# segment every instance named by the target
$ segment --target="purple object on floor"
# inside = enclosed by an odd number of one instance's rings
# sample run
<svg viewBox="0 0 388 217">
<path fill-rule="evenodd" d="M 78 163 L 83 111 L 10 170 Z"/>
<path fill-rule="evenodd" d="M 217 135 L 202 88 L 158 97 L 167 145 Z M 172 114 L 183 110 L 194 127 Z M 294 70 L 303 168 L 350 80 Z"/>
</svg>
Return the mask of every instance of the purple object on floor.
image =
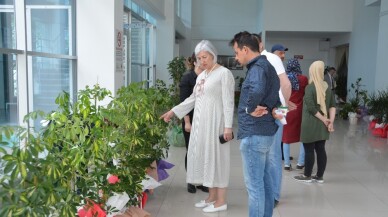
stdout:
<svg viewBox="0 0 388 217">
<path fill-rule="evenodd" d="M 166 169 L 170 169 L 175 166 L 174 165 L 168 162 L 163 160 L 159 160 L 158 162 L 157 160 L 157 171 L 159 180 L 157 181 L 161 181 L 167 178 L 168 178 L 169 174 L 166 171 Z"/>
</svg>

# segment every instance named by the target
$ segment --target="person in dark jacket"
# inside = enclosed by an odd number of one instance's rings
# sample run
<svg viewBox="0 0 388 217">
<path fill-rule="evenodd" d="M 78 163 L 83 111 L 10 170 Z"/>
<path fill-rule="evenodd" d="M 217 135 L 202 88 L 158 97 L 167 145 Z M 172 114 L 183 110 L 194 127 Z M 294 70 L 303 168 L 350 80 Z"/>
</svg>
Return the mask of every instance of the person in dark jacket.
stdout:
<svg viewBox="0 0 388 217">
<path fill-rule="evenodd" d="M 249 198 L 249 217 L 266 217 L 272 216 L 274 204 L 274 195 L 270 170 L 269 151 L 274 140 L 274 136 L 278 128 L 272 113 L 273 109 L 281 104 L 279 96 L 280 82 L 275 69 L 267 59 L 266 55 L 260 55 L 258 41 L 256 37 L 248 32 L 241 32 L 236 34 L 229 44 L 234 48 L 235 55 L 235 59 L 242 65 L 246 66 L 248 70 L 246 77 L 242 85 L 238 109 L 238 133 L 237 138 L 241 139 L 240 150 L 242 154 L 244 178 Z M 255 112 L 259 106 L 266 109 L 266 112 L 261 112 L 258 116 Z"/>
</svg>

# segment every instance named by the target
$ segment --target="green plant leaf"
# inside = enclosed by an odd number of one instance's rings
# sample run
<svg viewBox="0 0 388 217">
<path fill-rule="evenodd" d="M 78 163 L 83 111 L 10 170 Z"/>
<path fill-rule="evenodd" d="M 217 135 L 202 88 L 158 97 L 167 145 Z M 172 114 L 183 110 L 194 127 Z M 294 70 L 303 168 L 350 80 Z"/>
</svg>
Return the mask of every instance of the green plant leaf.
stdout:
<svg viewBox="0 0 388 217">
<path fill-rule="evenodd" d="M 4 169 L 4 174 L 8 174 L 13 170 L 16 165 L 16 162 L 14 161 L 9 161 L 6 165 Z"/>
<path fill-rule="evenodd" d="M 1 158 L 6 161 L 13 161 L 17 159 L 13 156 L 8 154 L 5 155 Z"/>
</svg>

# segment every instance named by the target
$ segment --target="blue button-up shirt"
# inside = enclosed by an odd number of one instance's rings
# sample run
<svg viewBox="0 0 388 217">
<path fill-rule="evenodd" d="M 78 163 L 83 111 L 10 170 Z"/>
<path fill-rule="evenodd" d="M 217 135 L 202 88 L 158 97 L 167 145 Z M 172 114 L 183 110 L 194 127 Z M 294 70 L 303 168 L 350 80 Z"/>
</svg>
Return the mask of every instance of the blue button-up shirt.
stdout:
<svg viewBox="0 0 388 217">
<path fill-rule="evenodd" d="M 245 79 L 242 85 L 238 109 L 238 133 L 237 138 L 242 139 L 249 136 L 256 135 L 271 136 L 275 134 L 278 127 L 272 115 L 272 108 L 279 106 L 280 104 L 279 94 L 280 84 L 279 78 L 273 66 L 269 62 L 265 56 L 261 55 L 251 60 L 247 65 L 248 71 Z M 258 105 L 267 107 L 268 112 L 269 113 L 261 117 L 254 117 L 249 114 L 255 110 Z"/>
</svg>

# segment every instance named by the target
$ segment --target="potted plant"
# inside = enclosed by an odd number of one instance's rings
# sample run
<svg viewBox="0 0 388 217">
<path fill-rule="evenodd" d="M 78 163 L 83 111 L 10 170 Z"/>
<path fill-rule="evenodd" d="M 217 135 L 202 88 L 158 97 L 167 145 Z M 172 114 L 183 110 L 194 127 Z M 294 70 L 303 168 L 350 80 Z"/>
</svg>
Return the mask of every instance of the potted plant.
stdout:
<svg viewBox="0 0 388 217">
<path fill-rule="evenodd" d="M 171 96 L 173 99 L 173 104 L 175 105 L 179 103 L 180 102 L 179 95 L 180 95 L 179 90 L 179 84 L 183 75 L 184 74 L 186 70 L 185 59 L 184 57 L 176 57 L 168 63 L 168 67 L 167 68 L 169 71 L 170 77 L 173 81 L 172 88 L 174 91 L 170 94 L 173 94 Z"/>
<path fill-rule="evenodd" d="M 56 100 L 58 106 L 57 110 L 46 115 L 45 127 L 39 132 L 34 132 L 34 128 L 6 127 L 1 129 L 1 134 L 9 138 L 14 134 L 19 140 L 14 145 L 10 154 L 1 148 L 4 175 L 0 177 L 1 185 L 0 192 L 1 216 L 75 216 L 77 212 L 77 207 L 81 207 L 94 215 L 103 216 L 110 212 L 117 211 L 115 207 L 107 205 L 107 200 L 116 193 L 125 193 L 129 196 L 127 206 L 140 204 L 138 198 L 142 192 L 141 182 L 145 177 L 147 167 L 155 160 L 163 157 L 168 147 L 165 136 L 167 130 L 166 124 L 159 120 L 160 112 L 165 110 L 168 103 L 168 98 L 161 89 L 153 88 L 146 90 L 141 88 L 142 84 L 133 84 L 128 87 L 118 89 L 117 97 L 113 98 L 109 91 L 96 85 L 92 88 L 79 91 L 77 100 L 72 104 L 68 93 L 61 94 Z M 26 116 L 25 121 L 36 118 L 40 112 L 33 112 Z M 108 98 L 112 101 L 106 106 L 102 105 Z"/>
<path fill-rule="evenodd" d="M 174 106 L 180 103 L 180 92 L 179 85 L 182 77 L 186 70 L 185 59 L 184 57 L 176 57 L 168 63 L 168 69 L 170 74 L 170 78 L 173 80 L 173 84 L 168 88 L 170 89 L 169 93 L 173 103 L 172 106 Z M 171 121 L 169 125 L 169 129 L 167 133 L 167 139 L 170 145 L 172 145 L 180 147 L 184 147 L 185 145 L 183 133 L 181 126 L 180 127 L 181 123 L 178 119 L 173 119 L 173 121 Z"/>
<path fill-rule="evenodd" d="M 350 89 L 348 90 L 351 95 L 351 96 L 348 101 L 344 104 L 343 104 L 339 114 L 342 118 L 346 119 L 350 113 L 350 115 L 353 123 L 358 122 L 354 119 L 366 113 L 366 103 L 367 105 L 369 99 L 368 97 L 367 90 L 363 89 L 362 86 L 365 86 L 361 84 L 362 79 L 358 78 L 355 83 L 350 84 Z"/>
<path fill-rule="evenodd" d="M 371 114 L 377 119 L 379 123 L 388 124 L 388 89 L 380 91 L 377 91 L 377 93 L 374 93 L 369 96 L 368 107 L 370 115 Z"/>
</svg>

